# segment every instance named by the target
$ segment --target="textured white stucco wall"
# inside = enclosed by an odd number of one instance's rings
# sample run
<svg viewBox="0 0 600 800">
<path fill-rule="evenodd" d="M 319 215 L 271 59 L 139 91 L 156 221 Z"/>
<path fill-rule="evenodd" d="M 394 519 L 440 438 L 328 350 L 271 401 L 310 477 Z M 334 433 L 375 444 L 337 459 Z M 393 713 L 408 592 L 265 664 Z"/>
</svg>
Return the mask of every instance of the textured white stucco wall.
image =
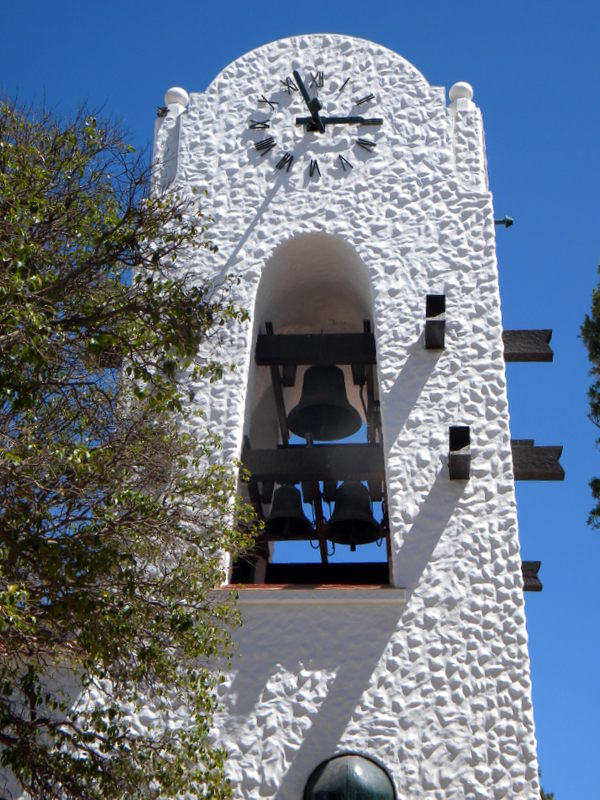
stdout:
<svg viewBox="0 0 600 800">
<path fill-rule="evenodd" d="M 329 237 L 351 248 L 369 278 L 373 304 L 393 555 L 393 584 L 408 590 L 384 602 L 335 602 L 325 593 L 311 600 L 283 603 L 273 591 L 240 600 L 245 622 L 239 634 L 239 652 L 224 691 L 225 709 L 218 723 L 218 736 L 231 753 L 228 768 L 236 797 L 299 800 L 310 772 L 324 758 L 347 749 L 373 756 L 389 768 L 400 799 L 539 798 L 502 341 L 492 202 L 488 186 L 481 114 L 467 97 L 448 106 L 444 89 L 432 86 L 401 56 L 367 41 L 331 34 L 282 39 L 245 55 L 226 68 L 202 94 L 192 94 L 188 111 L 176 106 L 158 123 L 155 154 L 162 165 L 162 180 L 184 188 L 207 189 L 218 253 L 186 266 L 201 278 L 240 274 L 237 301 L 252 310 L 262 272 L 296 236 L 317 247 Z M 246 383 L 257 371 L 251 364 L 255 333 L 270 315 L 260 302 L 254 324 L 232 332 L 223 354 L 239 368 L 200 400 L 223 435 L 227 457 L 238 457 L 245 429 Z M 383 126 L 358 133 L 378 142 L 372 155 L 356 147 L 352 126 L 311 135 L 293 123 L 296 115 L 307 115 L 298 93 L 289 99 L 280 82 L 293 71 L 324 71 L 323 113 L 382 116 Z M 449 482 L 447 466 L 448 425 L 471 425 L 472 470 L 469 482 Z M 433 292 L 447 295 L 446 350 L 425 351 L 423 337 L 425 294 Z M 262 158 L 252 143 L 273 134 L 278 145 Z M 274 169 L 284 150 L 295 154 L 290 172 Z M 270 118 L 270 130 L 249 131 L 249 120 Z M 370 92 L 376 97 L 366 110 L 350 102 Z M 319 158 L 320 180 L 309 178 L 310 158 Z M 257 100 L 262 96 L 279 102 L 273 113 Z M 339 152 L 355 165 L 345 173 L 339 166 Z M 351 84 L 338 93 L 347 76 Z"/>
<path fill-rule="evenodd" d="M 539 795 L 502 342 L 492 203 L 487 184 L 482 124 L 478 109 L 465 97 L 449 108 L 443 88 L 433 87 L 399 55 L 370 42 L 343 36 L 316 35 L 283 39 L 245 55 L 226 68 L 202 94 L 191 94 L 189 109 L 173 103 L 167 116 L 157 121 L 155 149 L 159 183 L 186 191 L 207 189 L 213 237 L 220 250 L 180 266 L 201 280 L 239 274 L 236 301 L 253 311 L 261 274 L 295 241 L 316 252 L 328 246 L 351 252 L 359 285 L 371 283 L 367 307 L 373 308 L 391 526 L 393 589 L 302 592 L 247 590 L 240 601 L 244 619 L 215 734 L 229 751 L 228 769 L 236 798 L 300 800 L 306 780 L 318 763 L 337 752 L 356 749 L 386 765 L 401 800 L 537 800 Z M 246 387 L 256 379 L 252 359 L 255 331 L 273 315 L 261 300 L 251 324 L 231 331 L 219 354 L 238 368 L 213 387 L 197 386 L 197 401 L 223 436 L 225 458 L 238 458 L 245 430 Z M 279 82 L 293 71 L 324 71 L 324 113 L 359 113 L 384 117 L 382 128 L 359 133 L 378 142 L 372 155 L 355 146 L 356 131 L 348 127 L 310 135 L 294 125 L 295 114 L 307 115 L 297 94 L 290 101 Z M 472 470 L 469 482 L 449 482 L 447 466 L 448 425 L 458 423 L 471 425 Z M 444 351 L 426 351 L 423 339 L 425 294 L 447 294 L 447 333 Z M 269 117 L 262 96 L 279 101 L 269 131 L 249 131 L 249 120 Z M 252 144 L 271 132 L 278 146 L 262 158 Z M 295 154 L 290 172 L 274 169 L 285 150 Z M 372 91 L 376 99 L 366 108 L 353 109 L 351 101 Z M 327 280 L 327 258 L 312 268 L 311 279 Z M 321 179 L 309 179 L 310 158 L 319 158 Z M 340 152 L 355 165 L 345 173 L 336 159 Z M 347 76 L 351 81 L 340 95 L 339 88 Z"/>
</svg>

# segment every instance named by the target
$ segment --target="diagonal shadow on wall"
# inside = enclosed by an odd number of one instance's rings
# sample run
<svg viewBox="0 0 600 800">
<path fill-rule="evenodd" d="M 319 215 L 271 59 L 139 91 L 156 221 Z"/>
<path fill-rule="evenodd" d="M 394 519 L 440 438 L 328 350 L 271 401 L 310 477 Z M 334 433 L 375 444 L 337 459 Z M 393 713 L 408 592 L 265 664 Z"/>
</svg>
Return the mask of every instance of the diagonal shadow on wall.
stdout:
<svg viewBox="0 0 600 800">
<path fill-rule="evenodd" d="M 467 486 L 467 481 L 450 481 L 447 466 L 445 463 L 438 473 L 409 530 L 405 535 L 397 555 L 395 580 L 396 584 L 413 591 L 419 583 L 425 569 L 430 562 L 435 548 L 447 528 L 451 517 L 458 506 Z"/>
<path fill-rule="evenodd" d="M 385 651 L 401 618 L 403 606 L 388 606 L 382 605 L 375 614 L 373 607 L 364 606 L 344 609 L 334 636 L 320 639 L 311 649 L 311 666 L 335 673 L 326 694 L 312 719 L 310 726 L 305 732 L 300 745 L 293 755 L 290 766 L 281 777 L 274 800 L 291 800 L 297 796 L 297 786 L 305 784 L 309 775 L 318 763 L 335 752 L 347 726 L 370 684 L 373 674 Z M 297 668 L 295 664 L 289 664 L 292 669 Z"/>
<path fill-rule="evenodd" d="M 392 446 L 406 422 L 428 380 L 435 369 L 443 350 L 426 350 L 423 335 L 409 347 L 409 355 L 392 386 L 382 393 L 381 397 L 384 426 L 384 441 L 388 447 Z"/>
<path fill-rule="evenodd" d="M 310 773 L 323 758 L 335 752 L 349 721 L 357 708 L 398 625 L 404 608 L 399 602 L 375 606 L 349 602 L 330 606 L 323 604 L 294 605 L 283 607 L 258 605 L 244 610 L 244 620 L 240 633 L 240 658 L 244 667 L 235 677 L 227 692 L 232 725 L 227 732 L 227 748 L 233 753 L 234 741 L 243 749 L 249 747 L 240 738 L 257 740 L 261 761 L 257 766 L 266 781 L 270 781 L 274 800 L 298 800 L 298 785 L 304 785 Z M 287 754 L 272 776 L 273 764 L 262 761 L 269 747 L 259 742 L 273 735 L 280 741 L 274 747 L 282 757 L 281 744 Z M 268 717 L 277 718 L 276 733 L 268 730 Z M 245 721 L 250 721 L 249 731 L 245 726 Z"/>
<path fill-rule="evenodd" d="M 274 184 L 268 190 L 263 200 L 245 229 L 227 260 L 224 270 L 226 272 L 235 267 L 236 261 L 245 244 L 254 230 L 261 220 L 265 212 L 272 202 L 276 194 L 279 190 L 286 182 L 286 173 L 282 172 Z"/>
<path fill-rule="evenodd" d="M 311 771 L 319 762 L 335 753 L 347 725 L 361 701 L 362 694 L 369 686 L 375 668 L 396 628 L 401 622 L 402 613 L 408 606 L 408 602 L 403 608 L 388 616 L 389 609 L 382 608 L 375 617 L 372 610 L 365 610 L 365 628 L 356 627 L 355 634 L 361 640 L 354 660 L 351 654 L 339 668 L 334 681 L 313 722 L 283 779 L 276 795 L 276 800 L 293 800 L 293 787 L 303 785 Z M 465 490 L 466 482 L 454 482 L 449 480 L 445 465 L 439 472 L 399 552 L 399 563 L 408 562 L 406 573 L 409 583 L 397 582 L 410 590 L 417 585 Z"/>
<path fill-rule="evenodd" d="M 277 626 L 277 654 L 268 662 L 260 645 L 261 637 L 268 635 L 271 610 L 259 606 L 243 611 L 242 640 L 254 644 L 250 647 L 242 647 L 238 656 L 243 662 L 243 670 L 236 675 L 228 691 L 232 701 L 230 707 L 235 715 L 246 716 L 252 713 L 271 675 L 282 669 L 295 673 L 299 670 L 318 671 L 341 674 L 349 667 L 353 685 L 357 685 L 359 674 L 364 674 L 368 680 L 398 622 L 403 608 L 400 604 L 383 605 L 378 609 L 377 624 L 373 626 L 373 607 L 350 603 L 343 608 L 336 604 L 332 611 L 340 621 L 336 631 L 336 641 L 340 636 L 351 652 L 356 648 L 358 672 L 347 662 L 345 653 L 341 662 L 342 655 L 330 636 L 324 636 L 319 627 L 324 615 L 328 613 L 326 600 L 323 604 L 288 606 L 281 610 L 273 620 L 273 626 Z M 268 652 L 273 653 L 272 640 L 270 640 Z M 285 615 L 285 626 L 281 624 L 282 615 Z M 330 632 L 330 624 L 323 627 Z M 235 656 L 232 666 L 236 667 Z"/>
</svg>

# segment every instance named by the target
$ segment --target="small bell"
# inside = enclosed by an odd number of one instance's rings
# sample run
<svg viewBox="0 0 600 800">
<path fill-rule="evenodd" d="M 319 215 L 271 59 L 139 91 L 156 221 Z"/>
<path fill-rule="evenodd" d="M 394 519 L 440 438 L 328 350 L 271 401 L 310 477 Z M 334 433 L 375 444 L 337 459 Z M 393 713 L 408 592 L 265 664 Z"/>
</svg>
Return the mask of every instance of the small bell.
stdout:
<svg viewBox="0 0 600 800">
<path fill-rule="evenodd" d="M 309 433 L 314 440 L 326 441 L 342 439 L 356 432 L 361 427 L 361 418 L 358 412 L 349 402 L 346 394 L 344 372 L 338 367 L 331 365 L 327 366 L 311 366 L 305 372 L 300 402 L 291 411 L 287 419 L 289 430 L 305 439 Z"/>
<path fill-rule="evenodd" d="M 334 510 L 327 526 L 325 534 L 327 538 L 337 544 L 349 545 L 353 551 L 358 545 L 376 541 L 383 535 L 381 527 L 376 521 L 372 514 L 368 489 L 361 482 L 345 482 L 337 489 Z"/>
<path fill-rule="evenodd" d="M 282 485 L 275 490 L 270 513 L 265 522 L 265 531 L 267 538 L 281 540 L 301 538 L 305 539 L 310 538 L 314 533 L 313 526 L 303 512 L 300 492 L 292 485 Z"/>
</svg>

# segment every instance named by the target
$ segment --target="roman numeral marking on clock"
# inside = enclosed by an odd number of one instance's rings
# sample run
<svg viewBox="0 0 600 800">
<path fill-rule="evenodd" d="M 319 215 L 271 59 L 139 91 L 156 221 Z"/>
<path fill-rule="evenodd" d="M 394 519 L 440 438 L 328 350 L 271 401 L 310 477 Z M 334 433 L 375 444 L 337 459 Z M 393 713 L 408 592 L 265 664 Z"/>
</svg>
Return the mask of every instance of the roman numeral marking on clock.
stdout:
<svg viewBox="0 0 600 800">
<path fill-rule="evenodd" d="M 372 152 L 376 146 L 376 142 L 362 138 L 357 138 L 356 142 L 360 147 L 368 151 L 368 152 Z"/>
<path fill-rule="evenodd" d="M 369 94 L 355 101 L 355 106 L 359 106 L 368 102 L 374 99 L 374 97 L 375 97 L 373 93 L 369 93 Z"/>
<path fill-rule="evenodd" d="M 353 169 L 353 165 L 345 158 L 340 154 L 339 153 L 338 157 L 343 170 L 346 171 L 349 169 Z"/>
<path fill-rule="evenodd" d="M 280 79 L 280 82 L 286 90 L 290 96 L 294 92 L 298 91 L 298 88 L 295 83 L 291 78 L 287 77 L 284 79 L 286 80 Z"/>
<path fill-rule="evenodd" d="M 317 88 L 322 88 L 324 85 L 324 75 L 323 71 L 318 71 L 315 73 L 310 72 L 311 78 L 310 82 L 309 87 L 310 88 L 314 86 Z"/>
<path fill-rule="evenodd" d="M 347 77 L 343 83 L 338 91 L 338 95 L 339 93 L 340 95 L 345 88 L 350 80 L 350 77 Z"/>
<path fill-rule="evenodd" d="M 273 148 L 274 148 L 276 143 L 274 137 L 270 136 L 260 141 L 255 142 L 254 146 L 257 151 L 261 152 L 261 156 L 265 155 Z"/>
<path fill-rule="evenodd" d="M 277 161 L 276 168 L 281 170 L 285 167 L 288 173 L 294 160 L 294 156 L 290 152 L 286 152 L 278 162 Z"/>
<path fill-rule="evenodd" d="M 271 111 L 275 111 L 275 106 L 277 106 L 279 102 L 269 100 L 263 95 L 261 95 L 261 98 L 257 101 L 261 105 L 267 105 L 270 107 Z"/>
<path fill-rule="evenodd" d="M 249 129 L 253 130 L 257 130 L 266 129 L 270 127 L 270 120 L 259 120 L 251 119 L 249 125 Z"/>
<path fill-rule="evenodd" d="M 312 178 L 315 174 L 315 173 L 320 177 L 321 175 L 320 170 L 317 159 L 311 159 L 310 163 L 309 172 L 309 176 Z"/>
</svg>

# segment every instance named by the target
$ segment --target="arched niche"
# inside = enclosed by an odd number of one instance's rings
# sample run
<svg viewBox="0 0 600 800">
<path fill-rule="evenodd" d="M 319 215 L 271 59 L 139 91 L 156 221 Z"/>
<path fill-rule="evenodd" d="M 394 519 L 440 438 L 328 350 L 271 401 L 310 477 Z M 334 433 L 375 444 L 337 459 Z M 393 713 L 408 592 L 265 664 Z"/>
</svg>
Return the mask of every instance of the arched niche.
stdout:
<svg viewBox="0 0 600 800">
<path fill-rule="evenodd" d="M 369 544 L 380 543 L 375 559 L 372 551 L 363 558 L 373 566 L 370 583 L 388 583 L 389 538 L 384 524 L 385 482 L 378 404 L 372 294 L 367 267 L 350 244 L 335 236 L 317 233 L 294 236 L 277 247 L 265 264 L 254 303 L 253 354 L 246 401 L 244 462 L 254 476 L 248 487 L 249 496 L 259 514 L 268 519 L 276 485 L 295 484 L 311 513 L 314 536 L 300 535 L 302 541 L 317 540 L 321 562 L 318 569 L 299 559 L 297 579 L 288 571 L 281 580 L 268 580 L 269 574 L 282 576 L 272 561 L 274 541 L 295 542 L 293 534 L 275 534 L 268 525 L 259 541 L 258 560 L 261 564 L 248 576 L 239 580 L 258 583 L 265 582 L 283 583 L 356 582 L 356 573 L 344 579 L 344 569 L 353 565 L 339 562 L 342 557 L 336 549 L 335 565 L 328 561 L 328 546 L 349 547 L 348 561 L 361 560 Z M 314 365 L 333 364 L 343 371 L 347 400 L 358 413 L 363 425 L 351 438 L 328 443 L 318 442 L 313 449 L 311 440 L 289 435 L 288 416 L 300 399 L 305 371 Z M 332 509 L 338 510 L 339 483 L 350 481 L 368 487 L 366 512 L 343 522 L 340 530 L 338 517 L 328 525 Z M 312 465 L 307 474 L 305 456 Z M 315 360 L 308 358 L 304 345 Z"/>
<path fill-rule="evenodd" d="M 278 247 L 266 263 L 260 281 L 255 301 L 253 343 L 256 343 L 258 333 L 265 333 L 267 323 L 271 323 L 275 334 L 344 333 L 362 333 L 365 320 L 373 321 L 373 298 L 367 268 L 352 246 L 338 237 L 322 233 L 314 233 L 294 236 Z M 250 372 L 246 410 L 246 432 L 255 447 L 273 446 L 278 440 L 277 410 L 275 406 L 271 377 L 268 370 L 257 369 L 253 360 Z M 298 368 L 294 387 L 284 387 L 284 399 L 288 411 L 299 401 L 305 365 Z M 348 399 L 364 418 L 358 388 L 352 381 L 350 366 L 344 366 Z"/>
<path fill-rule="evenodd" d="M 355 329 L 356 325 L 362 326 L 362 319 L 372 315 L 373 303 L 367 268 L 352 246 L 340 238 L 324 233 L 313 233 L 294 236 L 276 248 L 264 267 L 256 298 L 254 318 L 258 326 L 263 325 L 269 316 L 276 329 L 283 332 L 346 332 Z"/>
</svg>

